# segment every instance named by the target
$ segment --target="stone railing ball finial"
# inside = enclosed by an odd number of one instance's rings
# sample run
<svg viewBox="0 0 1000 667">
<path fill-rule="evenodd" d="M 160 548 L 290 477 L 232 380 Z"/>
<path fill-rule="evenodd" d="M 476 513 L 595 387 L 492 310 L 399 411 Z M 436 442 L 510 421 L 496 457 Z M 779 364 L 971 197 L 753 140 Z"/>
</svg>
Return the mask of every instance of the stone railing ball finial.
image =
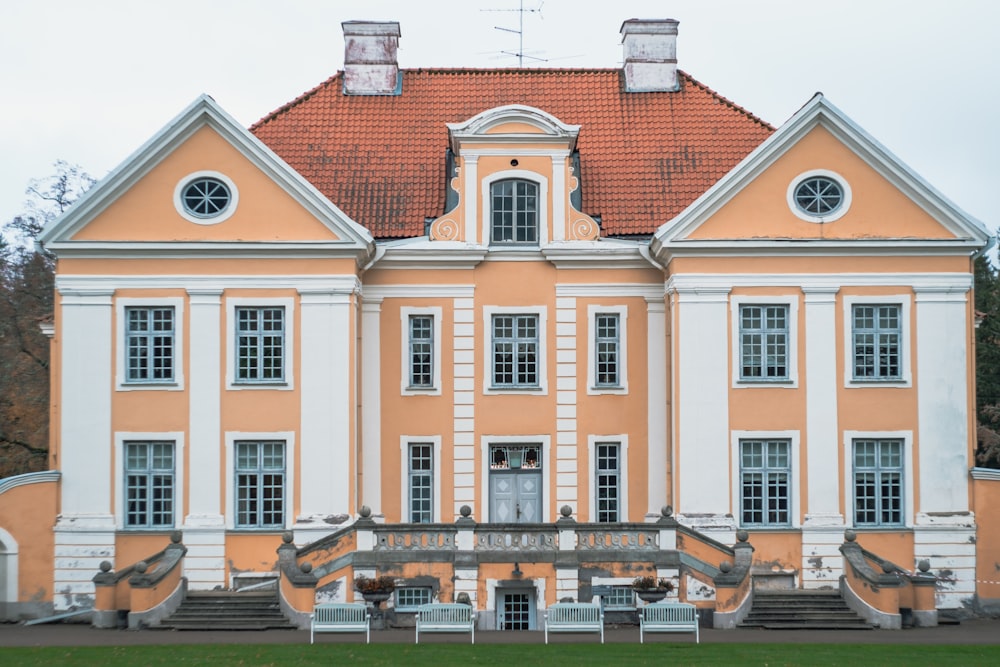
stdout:
<svg viewBox="0 0 1000 667">
<path fill-rule="evenodd" d="M 300 566 L 300 571 L 306 574 L 309 574 L 313 568 L 312 563 L 308 562 L 303 562 Z"/>
<path fill-rule="evenodd" d="M 359 515 L 363 518 L 367 519 L 371 517 L 372 512 L 371 508 L 364 504 L 359 510 Z"/>
<path fill-rule="evenodd" d="M 887 561 L 883 561 L 882 565 L 882 569 L 885 574 L 890 574 L 895 571 L 895 567 L 891 563 Z"/>
<path fill-rule="evenodd" d="M 724 573 L 728 573 L 732 571 L 733 565 L 729 560 L 725 560 L 720 563 L 719 567 L 720 571 Z"/>
<path fill-rule="evenodd" d="M 736 538 L 738 542 L 743 543 L 747 542 L 749 537 L 748 531 L 744 529 L 739 529 L 736 533 Z"/>
<path fill-rule="evenodd" d="M 661 515 L 666 518 L 671 517 L 673 512 L 672 506 L 668 505 L 664 505 L 661 509 Z"/>
<path fill-rule="evenodd" d="M 560 510 L 561 515 L 565 518 L 570 518 L 572 514 L 572 507 L 567 504 L 562 506 Z"/>
<path fill-rule="evenodd" d="M 102 573 L 109 573 L 112 569 L 112 565 L 110 561 L 105 560 L 100 563 L 99 567 Z"/>
<path fill-rule="evenodd" d="M 171 532 L 170 537 L 170 541 L 174 544 L 179 544 L 182 539 L 182 533 L 177 530 Z"/>
<path fill-rule="evenodd" d="M 148 570 L 148 566 L 147 562 L 143 561 L 139 561 L 135 566 L 136 573 L 144 574 Z"/>
<path fill-rule="evenodd" d="M 930 567 L 930 563 L 928 559 L 921 559 L 918 563 L 917 567 L 920 572 L 925 573 L 929 571 Z"/>
<path fill-rule="evenodd" d="M 461 506 L 460 510 L 460 514 L 463 518 L 467 518 L 471 516 L 472 510 L 469 505 L 466 504 Z"/>
<path fill-rule="evenodd" d="M 282 534 L 282 542 L 285 544 L 291 544 L 294 538 L 293 531 L 284 531 Z"/>
<path fill-rule="evenodd" d="M 849 542 L 853 542 L 856 540 L 857 536 L 856 532 L 852 529 L 846 529 L 844 532 L 845 541 Z"/>
</svg>

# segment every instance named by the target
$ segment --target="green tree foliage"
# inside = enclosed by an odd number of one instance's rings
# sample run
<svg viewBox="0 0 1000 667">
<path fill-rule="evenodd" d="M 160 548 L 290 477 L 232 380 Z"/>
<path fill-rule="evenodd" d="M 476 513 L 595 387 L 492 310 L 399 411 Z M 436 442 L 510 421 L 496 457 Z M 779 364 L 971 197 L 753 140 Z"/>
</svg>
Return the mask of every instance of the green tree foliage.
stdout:
<svg viewBox="0 0 1000 667">
<path fill-rule="evenodd" d="M 34 247 L 34 240 L 44 226 L 65 212 L 96 181 L 78 167 L 60 161 L 55 164 L 55 173 L 47 179 L 32 180 L 26 193 L 30 196 L 24 212 L 5 224 L 0 239 L 0 478 L 23 473 L 45 470 L 47 466 L 49 427 L 49 341 L 40 327 L 51 320 L 53 309 L 54 260 L 49 254 Z"/>
<path fill-rule="evenodd" d="M 976 331 L 976 377 L 978 433 L 977 465 L 1000 469 L 1000 278 L 996 269 L 984 255 L 976 259 L 974 267 L 975 293 L 975 306 L 978 324 Z"/>
</svg>

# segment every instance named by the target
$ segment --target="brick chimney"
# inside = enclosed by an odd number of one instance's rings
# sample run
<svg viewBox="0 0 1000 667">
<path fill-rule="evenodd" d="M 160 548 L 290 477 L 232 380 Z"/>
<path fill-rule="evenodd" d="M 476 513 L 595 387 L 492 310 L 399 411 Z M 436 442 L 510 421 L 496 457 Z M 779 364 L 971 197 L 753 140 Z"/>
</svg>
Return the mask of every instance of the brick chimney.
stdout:
<svg viewBox="0 0 1000 667">
<path fill-rule="evenodd" d="M 398 40 L 400 36 L 399 22 L 346 21 L 342 23 L 345 40 L 344 85 L 344 95 L 400 95 L 400 79 L 397 58 Z"/>
<path fill-rule="evenodd" d="M 629 19 L 622 24 L 621 31 L 624 54 L 624 71 L 626 92 L 660 92 L 675 91 L 679 89 L 677 73 L 676 44 L 679 21 L 672 19 L 646 20 L 637 19 Z"/>
</svg>

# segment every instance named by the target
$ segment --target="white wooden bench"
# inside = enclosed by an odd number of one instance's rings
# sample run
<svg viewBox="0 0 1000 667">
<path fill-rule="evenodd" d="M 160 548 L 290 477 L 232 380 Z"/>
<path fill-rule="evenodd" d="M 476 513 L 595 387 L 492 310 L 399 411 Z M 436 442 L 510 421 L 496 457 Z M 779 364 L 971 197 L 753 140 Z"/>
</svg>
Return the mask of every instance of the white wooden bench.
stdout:
<svg viewBox="0 0 1000 667">
<path fill-rule="evenodd" d="M 599 633 L 602 645 L 604 641 L 604 611 L 598 603 L 575 603 L 565 602 L 552 604 L 545 611 L 545 643 L 548 644 L 548 636 L 550 632 L 570 632 L 575 633 L 592 632 Z"/>
<path fill-rule="evenodd" d="M 370 643 L 370 615 L 366 606 L 358 603 L 323 603 L 315 606 L 311 615 L 310 634 L 310 643 L 314 643 L 314 634 L 318 632 L 364 632 L 366 636 L 366 643 Z"/>
<path fill-rule="evenodd" d="M 418 607 L 416 617 L 416 639 L 415 643 L 419 643 L 420 633 L 471 633 L 471 643 L 475 644 L 475 612 L 470 605 L 458 603 L 428 603 Z"/>
<path fill-rule="evenodd" d="M 695 606 L 689 603 L 669 602 L 656 602 L 640 608 L 640 643 L 644 643 L 644 633 L 695 633 L 696 643 L 699 643 L 699 625 Z"/>
</svg>

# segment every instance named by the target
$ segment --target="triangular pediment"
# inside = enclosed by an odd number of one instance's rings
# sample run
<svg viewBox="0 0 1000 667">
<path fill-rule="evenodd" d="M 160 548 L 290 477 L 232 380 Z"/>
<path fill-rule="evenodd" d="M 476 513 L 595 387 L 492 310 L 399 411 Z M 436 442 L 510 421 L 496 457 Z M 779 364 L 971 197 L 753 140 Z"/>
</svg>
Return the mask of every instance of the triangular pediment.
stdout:
<svg viewBox="0 0 1000 667">
<path fill-rule="evenodd" d="M 373 242 L 367 231 L 348 217 L 225 112 L 209 96 L 202 96 L 102 181 L 40 236 L 40 242 L 58 255 L 99 252 L 127 255 L 131 252 L 191 252 L 201 250 L 219 253 L 254 250 L 266 253 L 287 251 L 320 253 L 325 256 L 355 256 L 362 260 L 370 254 Z M 223 214 L 199 215 L 184 202 L 190 186 L 200 179 L 223 184 Z"/>
<path fill-rule="evenodd" d="M 723 178 L 653 236 L 653 251 L 660 255 L 714 247 L 760 249 L 771 246 L 825 252 L 864 247 L 880 249 L 928 247 L 948 248 L 963 252 L 984 246 L 991 237 L 983 224 L 956 207 L 819 94 Z M 807 182 L 815 179 L 840 186 L 831 211 L 809 211 L 798 198 Z"/>
</svg>

